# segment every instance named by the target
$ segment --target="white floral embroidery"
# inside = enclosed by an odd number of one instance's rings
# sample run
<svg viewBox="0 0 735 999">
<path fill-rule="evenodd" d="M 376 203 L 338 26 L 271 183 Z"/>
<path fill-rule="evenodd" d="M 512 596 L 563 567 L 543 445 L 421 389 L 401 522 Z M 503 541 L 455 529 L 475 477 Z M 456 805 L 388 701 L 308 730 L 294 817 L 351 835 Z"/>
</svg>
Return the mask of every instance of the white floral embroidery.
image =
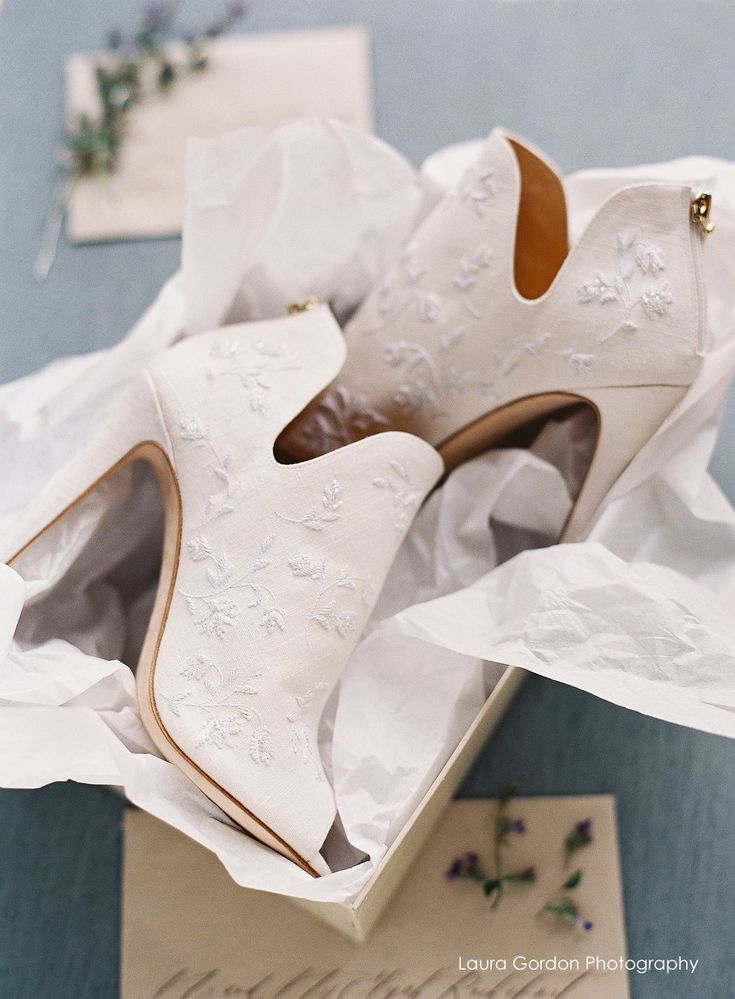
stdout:
<svg viewBox="0 0 735 999">
<path fill-rule="evenodd" d="M 648 290 L 642 294 L 641 299 L 642 305 L 649 315 L 665 316 L 668 311 L 668 305 L 672 304 L 673 300 L 667 284 L 660 287 L 660 288 Z"/>
<path fill-rule="evenodd" d="M 636 261 L 640 269 L 644 273 L 656 273 L 665 269 L 661 254 L 659 249 L 653 245 L 638 241 L 636 244 Z"/>
<path fill-rule="evenodd" d="M 333 598 L 325 603 L 311 616 L 310 620 L 320 625 L 325 631 L 333 627 L 342 638 L 355 631 L 357 626 L 357 617 L 354 611 L 338 608 L 337 600 Z"/>
<path fill-rule="evenodd" d="M 402 340 L 387 345 L 384 355 L 387 364 L 395 368 L 403 366 L 410 371 L 422 365 L 426 365 L 432 373 L 437 382 L 440 381 L 440 374 L 435 366 L 429 351 L 419 343 Z"/>
<path fill-rule="evenodd" d="M 376 299 L 376 307 L 382 321 L 375 327 L 364 330 L 362 335 L 370 335 L 384 328 L 387 322 L 392 321 L 409 306 L 414 306 L 418 316 L 423 322 L 435 324 L 441 316 L 443 305 L 442 298 L 433 290 L 427 290 L 419 286 L 428 272 L 426 268 L 415 263 L 415 244 L 410 244 L 404 251 L 399 260 L 384 279 L 378 291 Z"/>
<path fill-rule="evenodd" d="M 484 246 L 480 246 L 473 253 L 461 257 L 458 265 L 458 269 L 451 282 L 460 290 L 463 304 L 469 313 L 476 319 L 483 318 L 480 310 L 471 299 L 470 294 L 471 289 L 477 284 L 479 270 L 490 268 L 491 252 Z"/>
<path fill-rule="evenodd" d="M 285 612 L 279 607 L 273 605 L 265 609 L 259 625 L 264 628 L 267 634 L 271 634 L 275 631 L 285 631 Z M 254 606 L 257 604 L 252 604 L 249 606 Z"/>
<path fill-rule="evenodd" d="M 407 413 L 417 412 L 426 409 L 435 409 L 434 416 L 446 415 L 441 400 L 448 394 L 472 391 L 481 396 L 492 395 L 494 385 L 487 382 L 478 372 L 460 368 L 448 362 L 447 355 L 463 340 L 464 328 L 456 327 L 440 341 L 441 359 L 435 359 L 428 348 L 417 342 L 399 341 L 389 344 L 385 352 L 385 360 L 392 368 L 402 368 L 408 373 L 415 373 L 412 378 L 400 383 L 392 399 L 400 410 Z"/>
<path fill-rule="evenodd" d="M 212 381 L 219 378 L 234 377 L 249 394 L 249 403 L 251 411 L 262 414 L 268 410 L 267 397 L 273 387 L 269 376 L 275 373 L 300 370 L 301 366 L 297 355 L 288 353 L 287 347 L 283 344 L 260 340 L 250 346 L 251 358 L 248 362 L 243 358 L 241 341 L 230 340 L 225 342 L 215 342 L 210 351 L 210 357 L 215 361 L 219 361 L 219 365 L 209 365 L 206 369 L 207 377 Z"/>
<path fill-rule="evenodd" d="M 420 297 L 417 302 L 419 315 L 424 321 L 433 323 L 437 321 L 439 317 L 442 305 L 441 300 L 438 296 L 432 293 L 429 293 Z"/>
<path fill-rule="evenodd" d="M 235 668 L 224 674 L 215 661 L 202 653 L 189 660 L 180 672 L 182 676 L 203 688 L 203 693 L 198 698 L 192 690 L 173 695 L 162 695 L 174 716 L 181 717 L 184 712 L 196 712 L 204 717 L 195 745 L 196 749 L 208 744 L 220 749 L 233 747 L 233 740 L 242 733 L 244 723 L 254 726 L 249 742 L 249 751 L 252 759 L 259 764 L 266 764 L 276 757 L 270 728 L 264 725 L 260 714 L 247 699 L 257 696 L 258 691 L 252 682 L 263 675 L 258 673 L 245 676 L 242 670 Z"/>
<path fill-rule="evenodd" d="M 569 354 L 569 363 L 572 371 L 578 374 L 586 374 L 591 372 L 594 356 L 590 354 L 574 353 Z"/>
<path fill-rule="evenodd" d="M 413 413 L 429 407 L 437 407 L 439 403 L 439 393 L 434 385 L 423 377 L 417 377 L 411 382 L 403 382 L 398 388 L 394 396 L 394 401 L 400 410 L 407 413 Z M 446 415 L 441 412 L 435 415 Z"/>
<path fill-rule="evenodd" d="M 207 570 L 207 577 L 213 589 L 222 589 L 230 580 L 234 571 L 225 554 L 216 554 L 208 540 L 200 534 L 195 534 L 188 543 L 189 554 L 193 561 L 198 562 L 208 560 L 212 562 L 212 566 Z M 267 555 L 275 540 L 275 534 L 270 534 L 261 541 L 258 554 L 249 571 L 254 572 L 264 568 L 270 564 L 270 560 Z"/>
<path fill-rule="evenodd" d="M 303 694 L 295 697 L 296 709 L 287 715 L 287 720 L 291 725 L 291 743 L 294 754 L 301 758 L 304 765 L 314 761 L 314 753 L 311 743 L 309 728 L 305 721 L 312 711 L 314 702 L 319 692 L 329 689 L 329 685 L 323 681 L 318 681 Z M 319 763 L 317 769 L 317 779 L 324 779 L 323 769 Z"/>
<path fill-rule="evenodd" d="M 446 333 L 442 334 L 439 339 L 440 350 L 443 352 L 448 352 L 462 341 L 467 329 L 463 326 L 458 326 Z"/>
<path fill-rule="evenodd" d="M 291 523 L 299 524 L 310 530 L 321 532 L 326 524 L 339 520 L 341 515 L 339 511 L 343 504 L 342 491 L 339 481 L 335 480 L 324 488 L 321 501 L 321 508 L 316 504 L 301 516 L 288 515 L 277 512 L 276 515 L 280 518 Z"/>
<path fill-rule="evenodd" d="M 197 535 L 188 542 L 189 554 L 193 561 L 202 561 L 209 560 L 213 563 L 207 570 L 207 578 L 211 586 L 216 590 L 224 588 L 233 575 L 233 569 L 225 554 L 216 554 L 212 551 L 208 541 L 200 535 Z"/>
<path fill-rule="evenodd" d="M 324 562 L 313 558 L 307 555 L 300 555 L 289 560 L 289 565 L 294 576 L 301 577 L 307 577 L 314 580 L 323 578 L 326 567 Z"/>
<path fill-rule="evenodd" d="M 201 680 L 207 673 L 211 669 L 215 668 L 214 661 L 204 654 L 200 654 L 188 660 L 187 665 L 181 670 L 181 675 L 190 680 Z"/>
<path fill-rule="evenodd" d="M 456 350 L 464 341 L 467 332 L 466 325 L 456 325 L 438 333 L 438 350 L 434 354 L 431 344 L 425 341 L 399 339 L 387 342 L 383 355 L 386 365 L 404 374 L 394 391 L 391 402 L 404 414 L 424 413 L 432 419 L 447 417 L 451 395 L 471 393 L 491 401 L 499 401 L 503 382 L 512 377 L 526 359 L 538 360 L 546 353 L 563 353 L 550 349 L 548 333 L 532 339 L 514 338 L 501 349 L 497 349 L 482 370 L 466 367 L 452 359 L 462 354 Z M 481 311 L 471 296 L 482 271 L 490 266 L 493 257 L 490 249 L 484 244 L 461 255 L 451 280 L 465 309 L 475 321 L 481 318 Z M 407 301 L 416 302 L 415 291 L 407 298 L 408 289 L 394 293 L 394 313 L 385 317 L 384 328 L 393 322 Z M 562 355 L 569 358 L 571 369 L 578 373 L 590 363 L 586 355 L 575 354 L 574 361 L 566 350 Z M 653 258 L 647 252 L 644 256 L 648 266 Z M 314 428 L 313 439 L 319 439 L 319 428 Z M 428 270 L 421 269 L 420 280 L 427 276 Z M 651 309 L 659 303 L 650 302 Z"/>
<path fill-rule="evenodd" d="M 547 345 L 544 349 L 544 353 L 557 356 L 566 359 L 570 369 L 575 376 L 583 376 L 590 373 L 592 370 L 594 359 L 594 355 L 574 351 L 570 348 L 559 349 Z"/>
<path fill-rule="evenodd" d="M 636 231 L 624 234 L 620 232 L 617 237 L 617 275 L 611 279 L 602 272 L 598 272 L 593 279 L 578 288 L 578 300 L 585 305 L 594 301 L 604 305 L 616 302 L 622 308 L 621 322 L 602 338 L 603 343 L 620 332 L 635 332 L 638 328 L 634 318 L 637 309 L 641 307 L 649 317 L 664 317 L 668 315 L 668 308 L 673 302 L 673 297 L 667 284 L 651 285 L 640 289 L 640 279 L 657 275 L 666 268 L 659 248 L 642 240 Z"/>
<path fill-rule="evenodd" d="M 261 541 L 257 555 L 251 566 L 251 572 L 256 572 L 270 565 L 270 559 L 266 556 L 273 545 L 276 539 L 276 534 L 270 533 Z"/>
<path fill-rule="evenodd" d="M 194 561 L 200 561 L 212 556 L 212 550 L 205 538 L 196 534 L 188 543 L 188 548 L 190 556 Z"/>
<path fill-rule="evenodd" d="M 413 483 L 408 469 L 400 462 L 394 460 L 389 462 L 389 467 L 392 473 L 374 479 L 373 484 L 376 488 L 387 490 L 393 498 L 393 505 L 396 511 L 395 529 L 402 534 L 407 530 L 423 497 L 423 491 Z"/>
<path fill-rule="evenodd" d="M 412 286 L 419 284 L 427 269 L 416 262 L 416 243 L 410 243 L 403 250 L 395 267 L 386 276 L 381 283 L 377 297 L 377 307 L 380 314 L 385 316 L 398 310 L 410 299 L 398 294 L 397 275 L 402 274 L 406 284 Z"/>
<path fill-rule="evenodd" d="M 438 333 L 438 350 L 435 356 L 429 343 L 417 340 L 399 339 L 386 343 L 383 356 L 386 364 L 406 375 L 395 388 L 392 401 L 399 411 L 409 414 L 425 411 L 433 418 L 447 416 L 446 400 L 449 395 L 471 392 L 483 398 L 497 399 L 499 383 L 513 374 L 523 357 L 538 357 L 548 341 L 547 335 L 525 343 L 515 338 L 495 360 L 495 370 L 476 370 L 451 361 L 450 355 L 464 341 L 466 329 L 465 325 L 456 325 Z M 481 310 L 471 296 L 481 272 L 491 266 L 492 252 L 486 245 L 482 244 L 460 255 L 451 283 L 456 288 L 464 308 L 474 320 L 481 319 Z M 419 291 L 413 286 L 396 287 L 394 274 L 390 307 L 383 306 L 384 321 L 380 329 L 390 325 L 408 304 L 415 305 L 420 316 L 438 323 L 442 312 L 441 298 L 433 291 Z M 322 429 L 312 421 L 309 434 L 322 452 L 327 449 Z M 427 268 L 416 268 L 413 281 L 423 283 L 428 274 Z M 487 194 L 476 191 L 478 207 L 484 206 Z M 416 250 L 412 245 L 409 258 L 413 261 Z M 489 175 L 483 175 L 491 185 Z"/>
<path fill-rule="evenodd" d="M 202 441 L 209 440 L 209 434 L 198 417 L 194 416 L 180 422 L 180 431 L 182 439 L 194 441 Z"/>
<path fill-rule="evenodd" d="M 417 248 L 416 243 L 410 243 L 404 249 L 399 259 L 407 280 L 409 284 L 417 284 L 426 272 L 426 268 L 416 262 L 416 258 Z"/>
<path fill-rule="evenodd" d="M 338 588 L 354 591 L 359 589 L 361 601 L 365 607 L 369 607 L 372 599 L 375 594 L 375 588 L 373 580 L 371 576 L 364 576 L 353 575 L 349 567 L 345 565 L 339 572 L 336 579 L 332 585 Z"/>
<path fill-rule="evenodd" d="M 496 188 L 493 179 L 493 170 L 480 165 L 475 165 L 466 172 L 461 182 L 458 193 L 461 201 L 468 202 L 473 206 L 477 218 L 484 218 L 489 208 L 489 202 L 496 192 Z"/>
<path fill-rule="evenodd" d="M 195 743 L 195 748 L 199 748 L 203 745 L 213 744 L 218 748 L 228 747 L 232 746 L 231 737 L 240 734 L 242 728 L 236 715 L 227 715 L 218 718 L 214 716 L 205 722 Z"/>
<path fill-rule="evenodd" d="M 377 295 L 376 305 L 378 311 L 382 316 L 386 316 L 397 311 L 398 294 L 395 281 L 390 273 L 384 277 L 380 285 Z"/>
<path fill-rule="evenodd" d="M 351 607 L 340 606 L 337 598 L 330 594 L 336 589 L 360 592 L 360 600 L 364 608 L 369 608 L 375 594 L 375 586 L 371 576 L 355 575 L 348 565 L 340 570 L 332 581 L 319 592 L 314 609 L 308 620 L 318 625 L 325 631 L 333 630 L 343 639 L 357 630 L 358 616 Z"/>
<path fill-rule="evenodd" d="M 455 328 L 440 344 L 440 359 L 433 358 L 428 348 L 418 343 L 399 341 L 388 346 L 384 359 L 394 368 L 404 367 L 407 372 L 416 372 L 412 379 L 400 383 L 392 400 L 401 411 L 409 414 L 429 409 L 433 418 L 446 415 L 444 400 L 451 395 L 471 392 L 478 396 L 497 401 L 501 383 L 512 376 L 525 358 L 539 359 L 547 349 L 549 338 L 547 333 L 533 340 L 514 339 L 502 349 L 495 350 L 493 376 L 489 379 L 486 374 L 449 363 L 447 354 L 463 339 L 464 329 Z"/>
<path fill-rule="evenodd" d="M 261 726 L 253 732 L 250 741 L 249 748 L 250 756 L 256 764 L 267 764 L 276 757 L 271 731 L 266 726 Z"/>
<path fill-rule="evenodd" d="M 250 578 L 270 564 L 269 553 L 276 539 L 275 534 L 269 534 L 261 541 L 255 558 L 247 570 L 237 576 L 226 555 L 215 553 L 209 541 L 201 535 L 195 535 L 189 542 L 189 556 L 196 562 L 208 560 L 212 563 L 206 574 L 211 590 L 203 593 L 194 593 L 178 590 L 186 600 L 187 608 L 194 618 L 194 622 L 202 633 L 222 638 L 239 613 L 239 607 L 231 600 L 232 590 L 247 589 L 250 594 L 248 609 L 262 608 L 259 626 L 268 634 L 286 630 L 286 613 L 279 603 L 272 589 L 262 583 L 254 582 Z"/>
<path fill-rule="evenodd" d="M 193 442 L 197 447 L 209 449 L 214 459 L 214 464 L 211 468 L 214 477 L 223 484 L 220 491 L 209 495 L 205 507 L 203 523 L 207 524 L 225 515 L 233 512 L 234 508 L 230 501 L 239 489 L 239 483 L 233 468 L 231 456 L 227 454 L 221 455 L 211 440 L 209 432 L 198 417 L 193 416 L 180 422 L 180 435 L 183 440 Z"/>
<path fill-rule="evenodd" d="M 187 608 L 194 618 L 194 622 L 202 634 L 223 638 L 228 628 L 234 623 L 239 609 L 232 601 L 203 597 L 198 598 L 186 596 Z"/>
<path fill-rule="evenodd" d="M 534 340 L 525 340 L 519 337 L 514 337 L 504 349 L 495 350 L 496 379 L 501 382 L 513 375 L 520 365 L 523 359 L 528 358 L 539 360 L 547 349 L 550 338 L 548 334 L 542 334 Z"/>
<path fill-rule="evenodd" d="M 293 723 L 299 722 L 308 715 L 312 707 L 315 697 L 318 692 L 328 688 L 328 684 L 324 681 L 320 681 L 315 684 L 303 695 L 296 695 L 297 710 L 287 716 L 287 720 Z"/>
</svg>

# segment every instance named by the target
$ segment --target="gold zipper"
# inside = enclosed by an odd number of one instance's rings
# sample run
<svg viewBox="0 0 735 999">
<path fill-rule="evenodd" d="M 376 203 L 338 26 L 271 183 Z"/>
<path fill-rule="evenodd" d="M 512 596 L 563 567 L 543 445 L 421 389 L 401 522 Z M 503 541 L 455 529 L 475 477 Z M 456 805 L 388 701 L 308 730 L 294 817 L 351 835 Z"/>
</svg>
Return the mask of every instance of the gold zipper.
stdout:
<svg viewBox="0 0 735 999">
<path fill-rule="evenodd" d="M 310 296 L 303 300 L 294 302 L 288 305 L 288 315 L 295 315 L 312 309 L 319 305 L 319 300 L 314 296 Z"/>
<path fill-rule="evenodd" d="M 713 232 L 714 226 L 710 219 L 712 204 L 712 196 L 710 192 L 699 191 L 693 197 L 690 204 L 690 218 L 692 223 L 697 225 L 701 228 L 702 236 Z"/>
</svg>

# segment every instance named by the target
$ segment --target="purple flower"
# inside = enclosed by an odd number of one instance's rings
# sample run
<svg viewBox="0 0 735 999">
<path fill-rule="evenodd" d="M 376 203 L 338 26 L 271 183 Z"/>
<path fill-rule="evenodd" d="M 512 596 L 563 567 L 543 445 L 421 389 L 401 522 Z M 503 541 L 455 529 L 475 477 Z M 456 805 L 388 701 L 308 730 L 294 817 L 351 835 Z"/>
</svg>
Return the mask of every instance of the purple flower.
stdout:
<svg viewBox="0 0 735 999">
<path fill-rule="evenodd" d="M 592 829 L 592 819 L 588 818 L 576 822 L 565 839 L 564 844 L 565 853 L 567 861 L 579 849 L 590 844 L 593 840 Z"/>
<path fill-rule="evenodd" d="M 471 867 L 475 866 L 479 860 L 479 855 L 474 852 L 467 852 L 465 859 L 468 866 Z"/>
<path fill-rule="evenodd" d="M 520 834 L 524 834 L 526 831 L 526 825 L 524 819 L 510 819 L 508 818 L 503 821 L 501 828 L 501 834 L 504 835 L 511 833 Z"/>
<path fill-rule="evenodd" d="M 576 924 L 578 928 L 585 932 L 589 932 L 593 929 L 594 925 L 592 921 L 580 917 L 577 919 Z"/>
<path fill-rule="evenodd" d="M 592 841 L 592 819 L 588 818 L 589 819 L 582 820 L 576 823 L 575 828 L 583 842 L 588 843 Z"/>
<path fill-rule="evenodd" d="M 463 862 L 460 858 L 456 858 L 450 867 L 446 872 L 445 875 L 448 880 L 454 880 L 462 876 L 464 872 L 464 867 Z"/>
</svg>

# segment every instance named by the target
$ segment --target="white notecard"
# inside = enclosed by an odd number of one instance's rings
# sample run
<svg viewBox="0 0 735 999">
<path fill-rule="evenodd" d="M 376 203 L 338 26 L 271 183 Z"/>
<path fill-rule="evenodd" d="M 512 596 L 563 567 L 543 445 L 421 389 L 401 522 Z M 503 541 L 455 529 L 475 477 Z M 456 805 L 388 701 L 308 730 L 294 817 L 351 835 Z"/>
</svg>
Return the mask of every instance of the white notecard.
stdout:
<svg viewBox="0 0 735 999">
<path fill-rule="evenodd" d="M 143 812 L 129 811 L 125 817 L 122 973 L 122 999 L 244 999 L 385 999 L 389 997 L 527 999 L 629 999 L 626 972 L 590 969 L 587 959 L 619 961 L 626 953 L 614 802 L 609 795 L 559 798 L 524 798 L 512 802 L 511 815 L 525 819 L 527 833 L 513 836 L 504 861 L 509 872 L 535 865 L 539 879 L 533 884 L 508 888 L 499 909 L 494 912 L 478 886 L 467 881 L 448 881 L 443 874 L 456 855 L 475 850 L 489 867 L 495 803 L 487 801 L 454 801 L 411 870 L 367 943 L 357 945 L 325 926 L 283 897 L 238 888 L 210 852 Z M 538 917 L 539 908 L 556 896 L 565 878 L 578 866 L 585 872 L 580 886 L 570 893 L 595 928 L 587 934 L 555 918 Z M 590 817 L 595 837 L 565 868 L 562 841 L 576 821 Z M 573 963 L 570 970 L 514 969 L 513 964 L 552 958 Z M 472 960 L 495 961 L 493 970 L 467 970 Z"/>
<path fill-rule="evenodd" d="M 80 242 L 175 235 L 181 231 L 185 193 L 184 170 L 186 142 L 189 137 L 210 138 L 223 132 L 310 115 L 335 118 L 355 127 L 371 129 L 372 109 L 368 34 L 360 26 L 287 32 L 237 35 L 215 40 L 207 45 L 208 69 L 181 79 L 167 94 L 154 94 L 132 110 L 117 171 L 101 179 L 84 178 L 74 188 L 67 214 L 67 232 L 72 240 Z M 98 108 L 94 76 L 95 56 L 78 54 L 71 56 L 66 65 L 67 111 L 70 122 L 82 110 L 96 116 Z"/>
</svg>

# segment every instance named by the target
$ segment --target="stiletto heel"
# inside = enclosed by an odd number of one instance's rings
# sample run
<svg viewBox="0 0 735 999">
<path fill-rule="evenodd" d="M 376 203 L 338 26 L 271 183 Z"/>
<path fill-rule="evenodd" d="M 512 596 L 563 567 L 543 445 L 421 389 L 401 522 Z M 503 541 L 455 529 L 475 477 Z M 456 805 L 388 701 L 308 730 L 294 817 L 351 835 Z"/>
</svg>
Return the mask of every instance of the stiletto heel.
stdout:
<svg viewBox="0 0 735 999">
<path fill-rule="evenodd" d="M 150 379 L 145 373 L 139 380 L 122 392 L 109 417 L 93 435 L 89 443 L 58 472 L 35 502 L 21 516 L 0 542 L 0 562 L 19 563 L 25 551 L 42 535 L 87 498 L 100 484 L 137 458 L 145 458 L 153 464 L 161 481 L 165 469 L 166 437 Z"/>
<path fill-rule="evenodd" d="M 686 393 L 686 388 L 656 385 L 646 386 L 605 388 L 586 391 L 584 401 L 595 409 L 597 424 L 597 438 L 592 459 L 561 536 L 561 541 L 572 542 L 583 539 L 587 534 L 601 503 L 619 477 L 634 457 L 650 439 Z"/>
<path fill-rule="evenodd" d="M 418 507 L 444 468 L 431 446 L 407 433 L 388 432 L 300 465 L 278 464 L 273 445 L 281 430 L 336 375 L 345 357 L 342 334 L 325 306 L 280 320 L 240 325 L 191 338 L 158 356 L 79 456 L 61 471 L 3 541 L 0 550 L 23 576 L 26 553 L 105 479 L 134 459 L 152 463 L 163 491 L 165 518 L 164 554 L 156 598 L 136 676 L 142 720 L 158 749 L 245 830 L 316 877 L 327 870 L 319 851 L 335 818 L 335 801 L 318 753 L 318 726 L 322 710 L 357 640 L 404 535 Z"/>
</svg>

